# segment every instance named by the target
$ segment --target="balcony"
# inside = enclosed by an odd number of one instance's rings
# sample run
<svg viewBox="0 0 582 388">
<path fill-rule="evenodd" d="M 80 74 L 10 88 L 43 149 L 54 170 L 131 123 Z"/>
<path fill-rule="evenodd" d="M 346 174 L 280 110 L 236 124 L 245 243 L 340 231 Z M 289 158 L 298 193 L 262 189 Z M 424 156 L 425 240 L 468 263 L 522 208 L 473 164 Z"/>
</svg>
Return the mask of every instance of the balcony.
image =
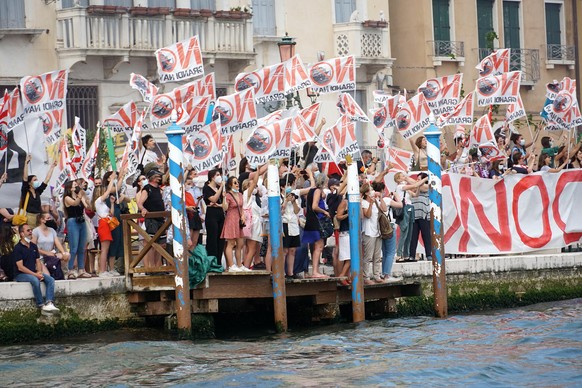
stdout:
<svg viewBox="0 0 582 388">
<path fill-rule="evenodd" d="M 143 13 L 122 10 L 111 14 L 88 12 L 87 8 L 77 8 L 57 10 L 57 48 L 60 68 L 68 68 L 80 61 L 85 61 L 88 56 L 102 56 L 106 78 L 110 77 L 121 63 L 128 62 L 130 57 L 145 57 L 155 62 L 154 55 L 155 50 L 189 38 L 194 35 L 198 35 L 205 64 L 213 64 L 217 60 L 226 60 L 229 64 L 231 74 L 236 74 L 245 67 L 254 59 L 252 18 L 224 18 L 215 13 L 208 16 L 183 15 L 177 12 L 173 14 L 169 12 Z"/>
<path fill-rule="evenodd" d="M 390 41 L 389 30 L 386 22 L 380 21 L 373 23 L 368 21 L 364 22 L 355 22 L 334 24 L 333 28 L 334 32 L 335 54 L 336 57 L 351 55 L 355 56 L 357 66 L 363 66 L 366 72 L 367 78 L 366 82 L 370 82 L 373 76 L 379 71 L 391 67 L 394 61 L 391 57 L 390 48 Z"/>
<path fill-rule="evenodd" d="M 546 46 L 547 59 L 546 57 L 546 69 L 553 69 L 557 65 L 567 65 L 572 71 L 575 67 L 575 46 L 561 45 L 554 44 L 550 44 Z"/>
<path fill-rule="evenodd" d="M 523 86 L 533 86 L 540 78 L 540 70 L 539 49 L 530 49 L 510 48 L 510 58 L 509 71 L 522 71 L 521 84 Z M 492 50 L 488 48 L 479 48 L 479 59 L 481 60 L 491 54 Z"/>
<path fill-rule="evenodd" d="M 442 62 L 458 62 L 460 66 L 464 66 L 465 59 L 464 46 L 464 41 L 446 41 L 438 40 L 436 41 L 429 41 L 428 43 L 432 45 L 433 65 L 438 66 L 442 65 Z"/>
</svg>

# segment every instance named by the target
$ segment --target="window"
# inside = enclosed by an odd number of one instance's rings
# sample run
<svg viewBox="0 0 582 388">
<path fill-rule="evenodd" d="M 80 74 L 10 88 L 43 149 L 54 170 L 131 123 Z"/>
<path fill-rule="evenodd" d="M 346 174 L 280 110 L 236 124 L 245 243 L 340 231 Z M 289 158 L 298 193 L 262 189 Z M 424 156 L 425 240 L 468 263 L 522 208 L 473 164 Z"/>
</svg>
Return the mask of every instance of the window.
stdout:
<svg viewBox="0 0 582 388">
<path fill-rule="evenodd" d="M 335 0 L 335 23 L 345 23 L 349 22 L 352 14 L 356 9 L 355 0 Z"/>
<path fill-rule="evenodd" d="M 208 9 L 214 11 L 216 10 L 216 7 L 215 0 L 191 0 L 190 2 L 191 6 L 190 4 L 191 9 Z"/>
<path fill-rule="evenodd" d="M 450 29 L 449 6 L 449 0 L 433 0 L 433 15 L 434 35 L 434 39 L 440 41 L 450 41 Z"/>
<path fill-rule="evenodd" d="M 12 28 L 25 28 L 25 15 L 24 2 L 20 0 L 5 0 L 0 2 L 0 29 L 5 28 L 5 29 Z"/>
<path fill-rule="evenodd" d="M 504 30 L 504 38 L 505 48 L 517 49 L 515 50 L 511 50 L 510 67 L 510 71 L 522 70 L 521 65 L 520 34 L 519 11 L 520 2 L 514 1 L 503 1 L 503 8 Z"/>
<path fill-rule="evenodd" d="M 77 6 L 77 2 L 79 7 L 88 7 L 89 5 L 89 0 L 62 0 L 62 7 L 63 9 L 68 8 L 72 8 Z"/>
<path fill-rule="evenodd" d="M 68 86 L 67 91 L 67 101 L 66 105 L 67 111 L 67 124 L 71 127 L 74 123 L 74 117 L 76 116 L 80 118 L 81 124 L 84 128 L 89 129 L 95 128 L 99 119 L 98 105 L 98 90 L 97 86 Z"/>
<path fill-rule="evenodd" d="M 254 35 L 263 36 L 276 36 L 276 27 L 275 0 L 252 0 L 253 14 L 253 29 Z"/>
<path fill-rule="evenodd" d="M 493 19 L 493 10 L 494 0 L 478 0 L 477 3 L 478 31 L 479 48 L 486 48 L 493 49 L 493 47 L 487 47 L 491 44 L 487 40 L 487 33 L 494 32 Z"/>
<path fill-rule="evenodd" d="M 549 60 L 559 60 L 564 59 L 562 55 L 562 47 L 561 14 L 562 4 L 558 3 L 545 3 L 546 31 L 547 55 Z"/>
<path fill-rule="evenodd" d="M 109 6 L 116 6 L 125 7 L 129 8 L 133 6 L 133 0 L 104 0 L 104 5 Z"/>
<path fill-rule="evenodd" d="M 148 0 L 148 7 L 152 8 L 159 7 L 176 8 L 176 0 Z"/>
</svg>

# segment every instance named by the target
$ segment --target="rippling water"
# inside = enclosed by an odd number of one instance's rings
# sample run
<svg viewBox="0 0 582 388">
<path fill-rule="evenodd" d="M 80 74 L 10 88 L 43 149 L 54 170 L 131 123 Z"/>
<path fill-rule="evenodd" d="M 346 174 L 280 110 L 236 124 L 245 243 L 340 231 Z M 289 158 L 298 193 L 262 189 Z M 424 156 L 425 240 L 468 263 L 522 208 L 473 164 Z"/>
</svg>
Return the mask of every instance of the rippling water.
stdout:
<svg viewBox="0 0 582 388">
<path fill-rule="evenodd" d="M 141 386 L 145 385 L 188 386 L 379 386 L 407 385 L 450 386 L 582 386 L 582 299 L 481 314 L 459 315 L 443 320 L 424 317 L 374 321 L 361 324 L 328 326 L 284 335 L 196 342 L 169 340 L 156 331 L 121 331 L 62 341 L 58 344 L 33 344 L 0 348 L 0 386 L 60 386 L 65 385 L 102 386 Z"/>
</svg>

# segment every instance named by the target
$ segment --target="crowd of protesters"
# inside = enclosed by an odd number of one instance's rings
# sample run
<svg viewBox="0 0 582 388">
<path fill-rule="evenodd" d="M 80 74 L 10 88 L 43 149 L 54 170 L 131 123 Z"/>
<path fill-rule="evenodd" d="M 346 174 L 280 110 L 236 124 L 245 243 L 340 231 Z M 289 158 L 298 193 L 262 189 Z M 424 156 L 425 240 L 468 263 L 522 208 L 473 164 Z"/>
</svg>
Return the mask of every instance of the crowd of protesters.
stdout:
<svg viewBox="0 0 582 388">
<path fill-rule="evenodd" d="M 88 182 L 81 179 L 66 182 L 62 195 L 44 203 L 40 197 L 47 188 L 56 164 L 51 165 L 45 178 L 29 174 L 30 155 L 25 159 L 19 212 L 10 209 L 0 209 L 0 254 L 3 269 L 0 278 L 31 283 L 38 307 L 50 313 L 58 310 L 54 305 L 54 280 L 120 276 L 124 269 L 122 228 L 118 224 L 122 213 L 139 213 L 143 216 L 142 225 L 148 235 L 154 236 L 165 222 L 164 217 L 146 217 L 147 213 L 170 211 L 171 195 L 166 158 L 156 152 L 156 142 L 150 134 L 142 138 L 139 173 L 128 182 L 124 171 L 107 173 Z M 279 174 L 285 271 L 288 278 L 327 277 L 321 265 L 328 264 L 344 286 L 349 286 L 350 256 L 348 203 L 346 193 L 346 164 L 312 163 L 318 147 L 315 143 L 307 143 L 302 153 L 279 161 Z M 203 176 L 190 169 L 185 174 L 185 201 L 188 224 L 188 245 L 190 250 L 203 243 L 208 255 L 224 261 L 225 270 L 231 272 L 271 270 L 266 165 L 255 166 L 242 157 L 237 176 L 225 174 L 219 166 Z M 385 183 L 391 164 L 383 165 L 367 150 L 362 151 L 357 166 L 360 178 L 362 263 L 364 281 L 367 285 L 394 281 L 392 267 L 394 262 L 413 262 L 421 258 L 431 260 L 427 164 L 427 139 L 421 136 L 411 143 L 414 154 L 412 173 L 399 172 L 394 175 L 393 192 Z M 568 145 L 565 137 L 558 146 L 551 137 L 542 137 L 539 155 L 532 143 L 526 143 L 519 133 L 507 134 L 502 131 L 495 134 L 502 157 L 490 162 L 480 147 L 470 148 L 467 136 L 461 133 L 454 136 L 455 150 L 450 153 L 443 140 L 441 150 L 441 162 L 445 170 L 487 179 L 501 179 L 508 173 L 526 174 L 537 171 L 557 172 L 565 168 L 580 168 L 582 161 L 581 143 Z M 160 267 L 164 261 L 161 255 L 152 248 L 143 259 L 145 267 Z M 167 248 L 171 247 L 172 227 L 157 240 Z M 423 241 L 424 255 L 416 254 L 420 237 Z M 45 299 L 41 293 L 40 282 L 44 282 L 47 289 Z M 0 186 L 6 179 L 5 173 L 0 179 Z"/>
</svg>

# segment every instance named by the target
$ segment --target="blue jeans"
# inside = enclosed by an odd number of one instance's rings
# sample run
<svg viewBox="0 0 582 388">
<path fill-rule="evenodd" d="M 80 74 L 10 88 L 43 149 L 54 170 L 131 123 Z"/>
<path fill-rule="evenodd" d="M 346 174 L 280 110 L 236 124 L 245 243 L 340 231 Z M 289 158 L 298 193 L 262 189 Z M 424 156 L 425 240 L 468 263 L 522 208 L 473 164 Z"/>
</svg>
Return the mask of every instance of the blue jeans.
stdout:
<svg viewBox="0 0 582 388">
<path fill-rule="evenodd" d="M 85 222 L 81 223 L 76 222 L 75 218 L 69 218 L 67 221 L 67 231 L 69 247 L 71 256 L 68 265 L 68 270 L 73 270 L 74 266 L 75 258 L 77 259 L 77 269 L 84 269 L 84 261 L 86 242 L 86 226 Z"/>
<path fill-rule="evenodd" d="M 28 282 L 31 284 L 36 303 L 39 307 L 43 306 L 44 302 L 40 285 L 41 283 L 39 279 L 33 275 L 20 273 L 21 274 L 16 275 L 15 280 L 18 282 Z M 49 302 L 49 301 L 54 302 L 54 288 L 55 280 L 48 274 L 44 274 L 44 282 L 46 286 L 46 301 Z"/>
<path fill-rule="evenodd" d="M 383 254 L 382 263 L 382 273 L 385 275 L 391 276 L 393 263 L 394 263 L 394 258 L 396 251 L 396 232 L 394 232 L 391 238 L 382 240 L 382 256 Z"/>
<path fill-rule="evenodd" d="M 415 216 L 414 209 L 413 205 L 405 205 L 404 210 L 404 216 L 402 220 L 398 223 L 400 230 L 400 238 L 398 242 L 397 251 L 397 256 L 404 258 L 408 258 L 410 255 L 410 243 L 412 235 L 412 230 Z"/>
</svg>

